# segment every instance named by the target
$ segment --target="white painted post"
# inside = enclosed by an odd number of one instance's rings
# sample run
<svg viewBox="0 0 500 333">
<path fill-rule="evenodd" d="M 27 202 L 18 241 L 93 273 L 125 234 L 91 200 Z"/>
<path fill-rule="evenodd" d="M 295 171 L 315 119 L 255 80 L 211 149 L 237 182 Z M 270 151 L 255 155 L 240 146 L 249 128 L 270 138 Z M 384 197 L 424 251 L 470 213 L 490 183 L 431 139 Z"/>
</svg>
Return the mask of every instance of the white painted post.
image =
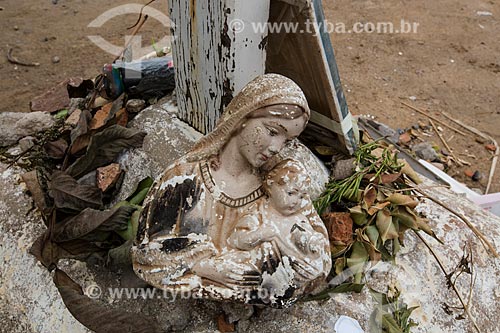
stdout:
<svg viewBox="0 0 500 333">
<path fill-rule="evenodd" d="M 241 1 L 237 0 L 169 0 L 170 15 L 173 25 L 173 36 L 172 49 L 176 73 L 176 91 L 180 118 L 204 134 L 211 131 L 225 108 L 234 96 L 241 90 L 243 86 L 257 76 L 264 73 L 266 57 L 264 43 L 267 36 L 267 23 L 269 16 L 270 0 Z M 255 29 L 260 23 L 261 31 Z"/>
</svg>

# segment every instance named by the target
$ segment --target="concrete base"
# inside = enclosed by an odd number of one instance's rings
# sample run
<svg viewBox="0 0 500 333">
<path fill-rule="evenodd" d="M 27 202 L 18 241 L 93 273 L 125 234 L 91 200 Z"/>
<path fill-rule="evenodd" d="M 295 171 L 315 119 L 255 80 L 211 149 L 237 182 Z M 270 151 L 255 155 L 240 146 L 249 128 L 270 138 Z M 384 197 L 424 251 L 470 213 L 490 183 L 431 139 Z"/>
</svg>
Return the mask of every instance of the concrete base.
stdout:
<svg viewBox="0 0 500 333">
<path fill-rule="evenodd" d="M 64 306 L 48 272 L 27 253 L 31 244 L 44 228 L 41 220 L 18 177 L 22 170 L 14 168 L 5 170 L 5 165 L 0 165 L 0 258 L 2 265 L 0 288 L 0 327 L 7 332 L 89 332 L 74 319 Z M 411 306 L 419 306 L 412 316 L 420 325 L 411 332 L 453 332 L 462 333 L 474 331 L 468 318 L 459 321 L 454 319 L 457 314 L 447 315 L 442 308 L 443 302 L 453 307 L 459 304 L 453 292 L 446 287 L 446 281 L 435 260 L 416 236 L 409 232 L 403 249 L 398 255 L 396 265 L 379 263 L 366 274 L 367 286 L 386 292 L 388 285 L 396 285 L 402 293 L 401 299 Z M 446 245 L 441 245 L 425 235 L 447 269 L 452 270 L 459 262 L 465 242 L 472 247 L 476 279 L 470 310 L 482 332 L 498 332 L 497 318 L 500 313 L 500 275 L 500 259 L 493 259 L 462 221 L 432 202 L 425 200 L 417 208 L 428 216 L 432 227 Z M 113 272 L 106 268 L 66 260 L 61 267 L 84 288 L 97 284 L 103 292 L 100 301 L 132 313 L 139 312 L 155 317 L 165 330 L 171 329 L 183 332 L 216 332 L 215 318 L 222 312 L 222 306 L 216 302 L 196 300 L 168 300 L 159 292 L 148 298 L 112 299 L 108 289 L 127 286 L 127 276 L 121 271 Z M 121 156 L 120 163 L 127 168 L 127 176 L 120 198 L 125 198 L 140 179 L 147 175 L 156 176 L 169 164 L 184 153 L 201 136 L 175 117 L 175 105 L 171 102 L 144 110 L 130 126 L 148 131 L 144 147 Z M 335 321 L 342 315 L 348 315 L 358 320 L 363 328 L 368 332 L 368 322 L 375 305 L 366 287 L 360 294 L 335 294 L 329 301 L 300 303 L 286 310 L 267 309 L 257 316 L 241 320 L 237 326 L 238 332 L 332 332 Z M 434 188 L 427 191 L 468 217 L 488 238 L 499 251 L 500 248 L 500 219 L 484 211 L 469 201 L 443 188 Z M 456 284 L 465 298 L 468 292 L 468 281 L 465 277 Z"/>
</svg>

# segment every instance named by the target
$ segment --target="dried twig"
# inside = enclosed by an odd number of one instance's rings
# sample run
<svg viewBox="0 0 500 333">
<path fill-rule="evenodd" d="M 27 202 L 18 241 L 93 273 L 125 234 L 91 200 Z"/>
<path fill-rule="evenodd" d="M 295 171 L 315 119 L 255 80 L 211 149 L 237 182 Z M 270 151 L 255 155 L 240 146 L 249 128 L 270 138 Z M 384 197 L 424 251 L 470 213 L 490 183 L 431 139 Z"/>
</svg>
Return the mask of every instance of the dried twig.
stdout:
<svg viewBox="0 0 500 333">
<path fill-rule="evenodd" d="M 475 128 L 465 124 L 462 122 L 453 118 L 445 112 L 442 112 L 443 115 L 450 120 L 463 127 L 473 133 L 483 138 L 492 142 L 495 146 L 496 150 L 492 162 L 489 175 L 488 182 L 486 187 L 485 194 L 488 194 L 490 189 L 493 178 L 495 172 L 496 166 L 500 152 L 500 149 L 497 141 L 490 136 L 480 131 Z"/>
<path fill-rule="evenodd" d="M 450 188 L 450 185 L 444 185 L 439 184 L 441 185 L 425 186 L 417 186 L 413 187 L 413 186 L 400 189 L 395 189 L 387 186 L 383 186 L 379 185 L 378 187 L 381 188 L 379 187 L 385 188 L 397 193 L 402 192 L 404 192 L 414 190 L 418 188 L 419 189 L 424 189 L 443 188 Z"/>
<path fill-rule="evenodd" d="M 441 206 L 461 219 L 465 222 L 465 223 L 473 232 L 480 240 L 485 248 L 491 252 L 494 257 L 498 257 L 498 253 L 492 245 L 480 231 L 463 215 L 458 212 L 439 200 L 428 195 L 423 190 L 419 188 L 415 188 L 414 190 L 424 196 L 424 197 L 429 199 Z"/>
<path fill-rule="evenodd" d="M 429 119 L 431 125 L 438 136 L 446 148 L 450 153 L 454 159 L 457 164 L 461 166 L 465 164 L 466 165 L 471 165 L 470 163 L 462 160 L 455 155 L 453 151 L 449 146 L 445 139 L 444 138 L 440 133 L 432 120 L 433 119 Z"/>
<path fill-rule="evenodd" d="M 131 26 L 127 28 L 127 30 L 131 29 L 137 26 L 140 22 L 142 18 L 142 15 L 144 8 L 148 6 L 152 3 L 156 1 L 157 0 L 152 0 L 142 6 L 140 10 L 140 12 L 137 21 Z"/>
<path fill-rule="evenodd" d="M 481 331 L 476 323 L 474 318 L 470 312 L 468 305 L 465 303 L 457 288 L 454 283 L 449 284 L 456 294 L 465 312 L 466 312 L 470 319 L 474 327 L 478 333 L 481 333 Z M 446 278 L 448 278 L 449 274 L 447 272 L 442 262 L 432 248 L 418 232 L 414 231 L 417 236 L 424 244 L 429 250 L 434 258 L 435 258 Z"/>
<path fill-rule="evenodd" d="M 404 102 L 400 102 L 404 105 L 408 107 L 417 112 L 418 112 L 427 117 L 456 132 L 460 134 L 465 136 L 469 136 L 468 134 L 456 128 L 449 125 L 430 115 L 426 112 L 408 104 Z"/>
<path fill-rule="evenodd" d="M 148 18 L 148 15 L 145 15 L 141 17 L 139 22 L 136 25 L 130 36 L 130 37 L 127 42 L 123 49 L 117 56 L 114 60 L 113 63 L 115 62 L 121 57 L 132 41 L 134 36 L 136 35 Z"/>
<path fill-rule="evenodd" d="M 25 62 L 18 59 L 12 55 L 13 49 L 14 48 L 10 48 L 7 53 L 7 58 L 9 62 L 15 64 L 23 66 L 26 66 L 35 67 L 40 65 L 40 63 L 34 62 Z"/>
</svg>

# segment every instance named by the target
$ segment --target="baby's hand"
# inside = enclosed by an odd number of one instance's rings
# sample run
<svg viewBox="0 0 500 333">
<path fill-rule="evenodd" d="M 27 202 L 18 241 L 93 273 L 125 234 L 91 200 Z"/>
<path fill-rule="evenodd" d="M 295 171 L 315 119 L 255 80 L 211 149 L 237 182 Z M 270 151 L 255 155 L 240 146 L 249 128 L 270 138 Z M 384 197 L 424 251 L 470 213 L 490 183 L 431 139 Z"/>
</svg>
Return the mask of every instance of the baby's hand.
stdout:
<svg viewBox="0 0 500 333">
<path fill-rule="evenodd" d="M 305 223 L 301 222 L 302 223 L 296 223 L 292 226 L 291 231 L 291 239 L 295 246 L 297 246 L 302 252 L 306 252 L 307 251 L 307 247 L 308 239 L 311 235 L 311 234 L 306 228 Z"/>
<path fill-rule="evenodd" d="M 293 224 L 291 231 L 291 237 L 292 241 L 299 249 L 305 253 L 309 253 L 314 254 L 320 252 L 322 248 L 322 244 L 323 236 L 319 233 L 315 232 L 310 225 L 306 222 L 302 222 L 299 224 Z"/>
</svg>

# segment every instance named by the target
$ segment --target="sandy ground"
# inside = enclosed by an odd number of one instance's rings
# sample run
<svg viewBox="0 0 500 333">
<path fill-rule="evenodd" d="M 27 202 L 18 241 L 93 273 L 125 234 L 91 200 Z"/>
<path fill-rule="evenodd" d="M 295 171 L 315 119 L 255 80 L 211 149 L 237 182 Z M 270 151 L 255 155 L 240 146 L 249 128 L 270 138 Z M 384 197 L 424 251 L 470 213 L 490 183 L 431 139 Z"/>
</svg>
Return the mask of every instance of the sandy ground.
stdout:
<svg viewBox="0 0 500 333">
<path fill-rule="evenodd" d="M 444 111 L 474 127 L 500 140 L 500 44 L 498 40 L 500 33 L 500 6 L 498 1 L 463 0 L 423 1 L 395 1 L 338 0 L 324 2 L 326 18 L 333 24 L 344 24 L 348 29 L 357 22 L 365 23 L 392 22 L 398 31 L 401 20 L 418 24 L 417 30 L 412 33 L 331 33 L 342 81 L 350 110 L 355 114 L 369 114 L 395 128 L 405 128 L 426 120 L 400 103 L 405 102 L 426 110 L 444 120 L 438 113 Z M 138 16 L 131 14 L 115 16 L 98 27 L 87 27 L 91 22 L 106 11 L 131 2 L 123 0 L 100 1 L 94 0 L 26 0 L 22 1 L 0 0 L 0 27 L 1 31 L 0 54 L 0 111 L 29 112 L 29 101 L 58 82 L 70 76 L 94 77 L 105 63 L 113 61 L 114 56 L 94 45 L 87 36 L 98 35 L 117 46 L 124 46 L 124 37 L 131 32 L 125 28 L 134 24 Z M 470 167 L 453 167 L 450 173 L 460 180 L 466 180 L 463 175 L 464 169 L 479 170 L 484 176 L 480 183 L 467 180 L 468 186 L 484 188 L 489 171 L 491 155 L 471 137 L 464 137 L 444 128 L 443 135 L 461 158 L 471 163 Z M 167 30 L 158 20 L 150 19 L 141 31 L 143 47 L 150 47 L 153 39 L 158 42 Z M 23 61 L 41 63 L 36 67 L 15 66 L 7 61 L 6 53 L 13 47 L 13 55 Z M 500 191 L 500 169 L 499 165 L 491 193 Z M 167 0 L 157 0 L 152 6 L 166 13 Z M 437 137 L 424 138 L 442 146 Z M 53 57 L 59 57 L 59 63 L 53 63 Z"/>
</svg>

